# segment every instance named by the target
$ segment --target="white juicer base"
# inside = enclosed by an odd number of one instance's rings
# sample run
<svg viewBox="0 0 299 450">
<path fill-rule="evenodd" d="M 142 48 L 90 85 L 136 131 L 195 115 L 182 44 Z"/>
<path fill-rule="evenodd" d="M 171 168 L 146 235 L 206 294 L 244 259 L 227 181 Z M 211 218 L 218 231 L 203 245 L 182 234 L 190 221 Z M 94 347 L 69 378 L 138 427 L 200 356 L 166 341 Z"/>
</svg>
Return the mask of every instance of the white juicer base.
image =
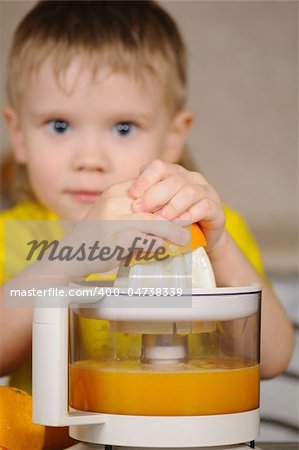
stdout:
<svg viewBox="0 0 299 450">
<path fill-rule="evenodd" d="M 205 447 L 195 448 L 192 450 L 250 450 L 250 446 L 249 448 L 248 445 L 242 444 L 241 445 L 225 446 L 209 447 Z M 70 448 L 67 449 L 69 450 L 105 450 L 105 446 L 93 444 L 88 444 L 80 443 L 73 446 Z M 166 450 L 164 449 L 158 448 L 152 449 L 154 448 L 149 448 L 141 447 L 143 448 L 131 447 L 114 447 L 113 450 Z M 190 448 L 182 448 L 180 449 L 176 449 L 179 450 L 190 450 Z M 257 447 L 256 446 L 254 450 L 262 450 Z"/>
<path fill-rule="evenodd" d="M 122 448 L 140 447 L 156 449 L 162 448 L 181 449 L 187 448 L 192 449 L 210 447 L 222 448 L 231 445 L 237 445 L 256 440 L 259 434 L 259 409 L 240 413 L 199 416 L 142 416 L 107 414 L 103 414 L 103 420 L 102 424 L 84 425 L 70 425 L 70 436 L 81 442 L 96 444 L 118 446 Z"/>
</svg>

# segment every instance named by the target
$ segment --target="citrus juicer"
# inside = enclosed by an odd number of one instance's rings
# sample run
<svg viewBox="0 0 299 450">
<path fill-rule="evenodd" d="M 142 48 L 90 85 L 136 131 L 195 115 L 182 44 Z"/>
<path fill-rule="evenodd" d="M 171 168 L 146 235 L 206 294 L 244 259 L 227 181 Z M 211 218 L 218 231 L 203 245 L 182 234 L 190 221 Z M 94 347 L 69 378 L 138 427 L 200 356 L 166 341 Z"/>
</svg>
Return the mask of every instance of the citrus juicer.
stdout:
<svg viewBox="0 0 299 450">
<path fill-rule="evenodd" d="M 203 248 L 199 247 L 192 252 L 174 256 L 162 262 L 135 265 L 127 270 L 122 269 L 113 286 L 97 290 L 94 282 L 76 286 L 76 293 L 82 288 L 82 295 L 72 296 L 73 285 L 65 289 L 65 304 L 61 308 L 61 298 L 51 299 L 53 307 L 36 307 L 34 311 L 33 336 L 33 385 L 34 421 L 50 426 L 69 426 L 71 436 L 81 442 L 71 448 L 78 450 L 151 449 L 201 449 L 244 450 L 253 447 L 259 431 L 259 359 L 261 290 L 257 286 L 217 288 L 209 260 Z M 92 304 L 89 295 L 84 295 L 88 289 L 93 289 L 94 295 Z"/>
</svg>

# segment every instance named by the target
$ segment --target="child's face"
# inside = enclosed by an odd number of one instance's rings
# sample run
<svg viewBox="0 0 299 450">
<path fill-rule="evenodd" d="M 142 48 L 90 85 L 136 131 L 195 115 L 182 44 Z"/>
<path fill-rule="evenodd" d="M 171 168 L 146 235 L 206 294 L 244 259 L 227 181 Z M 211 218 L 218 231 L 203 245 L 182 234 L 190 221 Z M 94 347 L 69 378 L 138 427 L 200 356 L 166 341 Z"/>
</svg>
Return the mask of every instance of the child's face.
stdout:
<svg viewBox="0 0 299 450">
<path fill-rule="evenodd" d="M 94 82 L 90 79 L 90 70 L 78 70 L 78 66 L 75 62 L 67 69 L 63 84 L 68 90 L 60 89 L 49 61 L 42 65 L 38 73 L 32 76 L 26 90 L 19 114 L 7 109 L 6 118 L 10 128 L 16 159 L 21 163 L 26 163 L 31 185 L 38 199 L 62 218 L 69 219 L 81 219 L 103 191 L 113 184 L 136 177 L 142 166 L 157 158 L 174 162 L 179 159 L 184 144 L 185 134 L 191 120 L 191 115 L 185 111 L 178 114 L 173 118 L 166 107 L 161 86 L 153 77 L 148 77 L 146 84 L 139 83 L 124 74 L 113 73 L 107 76 L 101 71 Z"/>
</svg>

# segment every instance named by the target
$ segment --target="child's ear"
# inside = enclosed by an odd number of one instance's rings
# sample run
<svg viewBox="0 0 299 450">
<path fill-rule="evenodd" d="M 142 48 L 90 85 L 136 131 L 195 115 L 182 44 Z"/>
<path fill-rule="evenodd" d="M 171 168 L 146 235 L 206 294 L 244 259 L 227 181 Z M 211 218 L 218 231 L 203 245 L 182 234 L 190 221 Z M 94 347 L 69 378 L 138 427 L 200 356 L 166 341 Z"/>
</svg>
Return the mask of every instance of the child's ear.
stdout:
<svg viewBox="0 0 299 450">
<path fill-rule="evenodd" d="M 26 164 L 26 152 L 24 147 L 23 138 L 23 131 L 21 125 L 20 120 L 16 111 L 12 108 L 8 106 L 4 110 L 4 117 L 8 127 L 12 148 L 14 155 L 16 161 L 21 164 Z"/>
<path fill-rule="evenodd" d="M 182 110 L 177 113 L 172 120 L 169 130 L 164 149 L 163 159 L 168 162 L 177 163 L 181 159 L 183 151 L 185 146 L 187 133 L 193 121 L 193 113 L 187 110 Z"/>
</svg>

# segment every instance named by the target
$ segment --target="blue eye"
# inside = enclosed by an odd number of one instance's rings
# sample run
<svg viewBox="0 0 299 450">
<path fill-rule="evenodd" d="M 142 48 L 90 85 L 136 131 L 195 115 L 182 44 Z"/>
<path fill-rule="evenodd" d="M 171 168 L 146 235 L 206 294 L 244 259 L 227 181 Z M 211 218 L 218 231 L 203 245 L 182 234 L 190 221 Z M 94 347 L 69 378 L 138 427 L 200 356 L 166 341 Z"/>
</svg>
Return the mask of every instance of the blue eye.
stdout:
<svg viewBox="0 0 299 450">
<path fill-rule="evenodd" d="M 120 136 L 124 136 L 125 137 L 131 135 L 135 129 L 135 125 L 133 123 L 129 122 L 120 122 L 116 124 L 113 129 L 114 133 Z"/>
<path fill-rule="evenodd" d="M 69 123 L 63 120 L 59 120 L 53 120 L 49 122 L 49 126 L 52 132 L 59 134 L 63 134 L 67 132 L 69 129 L 70 128 Z"/>
</svg>

